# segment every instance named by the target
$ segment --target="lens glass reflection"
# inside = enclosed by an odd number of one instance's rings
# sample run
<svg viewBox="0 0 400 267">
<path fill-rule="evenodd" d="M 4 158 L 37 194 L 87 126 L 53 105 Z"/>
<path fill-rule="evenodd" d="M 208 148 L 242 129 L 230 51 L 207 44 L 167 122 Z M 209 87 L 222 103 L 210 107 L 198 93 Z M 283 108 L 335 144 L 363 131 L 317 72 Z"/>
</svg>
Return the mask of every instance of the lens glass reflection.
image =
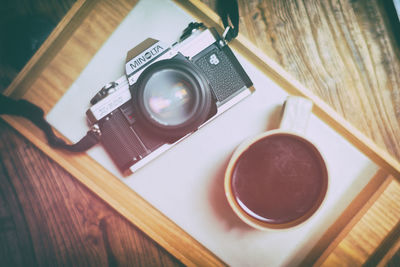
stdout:
<svg viewBox="0 0 400 267">
<path fill-rule="evenodd" d="M 144 89 L 144 98 L 146 109 L 150 113 L 151 117 L 159 123 L 168 126 L 181 124 L 188 120 L 192 115 L 194 106 L 195 89 L 192 78 L 182 71 L 171 69 L 165 69 L 153 74 L 147 82 Z"/>
</svg>

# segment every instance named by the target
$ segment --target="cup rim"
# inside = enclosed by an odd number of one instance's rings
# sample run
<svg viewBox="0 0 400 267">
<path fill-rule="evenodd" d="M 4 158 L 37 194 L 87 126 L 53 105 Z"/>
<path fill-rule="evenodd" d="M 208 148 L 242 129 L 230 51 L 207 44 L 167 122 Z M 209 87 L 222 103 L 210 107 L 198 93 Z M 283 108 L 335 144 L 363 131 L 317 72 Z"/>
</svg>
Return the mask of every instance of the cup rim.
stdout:
<svg viewBox="0 0 400 267">
<path fill-rule="evenodd" d="M 249 138 L 244 141 L 236 148 L 231 157 L 225 172 L 224 183 L 224 187 L 225 195 L 230 206 L 238 217 L 245 223 L 254 228 L 261 230 L 281 230 L 290 229 L 301 226 L 312 218 L 323 205 L 326 200 L 326 197 L 328 193 L 329 185 L 329 178 L 330 174 L 326 159 L 326 158 L 319 148 L 313 141 L 306 137 L 295 132 L 281 129 L 273 129 Z M 302 216 L 292 221 L 284 223 L 277 224 L 260 221 L 250 215 L 240 207 L 236 200 L 232 191 L 232 174 L 237 161 L 244 151 L 253 144 L 262 139 L 269 136 L 275 135 L 278 134 L 284 134 L 297 137 L 306 142 L 314 147 L 314 148 L 320 155 L 325 168 L 326 185 L 324 191 L 317 204 L 313 206 L 313 208 Z"/>
</svg>

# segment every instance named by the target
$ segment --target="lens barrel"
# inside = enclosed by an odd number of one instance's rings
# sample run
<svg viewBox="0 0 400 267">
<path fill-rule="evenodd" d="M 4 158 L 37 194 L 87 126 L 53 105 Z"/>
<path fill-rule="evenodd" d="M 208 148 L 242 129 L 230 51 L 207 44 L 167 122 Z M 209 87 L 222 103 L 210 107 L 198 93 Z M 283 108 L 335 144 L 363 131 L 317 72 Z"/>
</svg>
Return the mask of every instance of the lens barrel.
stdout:
<svg viewBox="0 0 400 267">
<path fill-rule="evenodd" d="M 156 62 L 148 67 L 143 71 L 132 89 L 133 101 L 136 108 L 138 119 L 151 131 L 169 140 L 175 140 L 195 130 L 208 118 L 213 102 L 212 100 L 211 89 L 207 80 L 194 64 L 183 57 L 175 58 L 164 60 Z"/>
</svg>

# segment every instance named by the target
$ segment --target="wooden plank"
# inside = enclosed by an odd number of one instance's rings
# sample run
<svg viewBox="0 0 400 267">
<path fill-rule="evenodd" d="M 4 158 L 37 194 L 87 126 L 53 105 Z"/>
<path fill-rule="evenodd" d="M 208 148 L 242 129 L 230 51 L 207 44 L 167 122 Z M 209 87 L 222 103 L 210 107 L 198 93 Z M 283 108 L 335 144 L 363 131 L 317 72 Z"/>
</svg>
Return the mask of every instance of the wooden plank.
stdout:
<svg viewBox="0 0 400 267">
<path fill-rule="evenodd" d="M 188 266 L 222 266 L 226 265 L 211 252 L 185 232 L 146 201 L 140 196 L 120 181 L 86 154 L 73 154 L 53 149 L 47 145 L 44 137 L 41 132 L 32 124 L 23 119 L 14 117 L 4 116 L 5 121 L 6 121 L 35 145 L 48 155 L 67 171 L 121 214 L 183 263 Z"/>
<path fill-rule="evenodd" d="M 52 32 L 50 35 L 28 62 L 13 81 L 3 93 L 3 94 L 17 98 L 21 98 L 31 86 L 48 64 L 69 39 L 76 29 L 98 1 L 94 0 L 78 0 L 72 7 Z"/>
<path fill-rule="evenodd" d="M 301 264 L 301 266 L 312 266 L 310 265 L 320 266 L 331 253 L 362 217 L 379 197 L 391 182 L 386 172 L 379 170 L 377 173 L 354 200 L 350 204 L 332 226 L 328 229 L 306 257 Z"/>
<path fill-rule="evenodd" d="M 162 245 L 186 264 L 223 264 L 200 245 L 193 241 L 190 236 L 185 236 L 177 226 L 168 222 L 167 218 L 160 216 L 154 208 L 146 205 L 144 201 L 117 182 L 113 180 L 111 175 L 98 166 L 93 169 L 88 168 L 95 162 L 82 156 L 70 156 L 63 153 L 54 151 L 45 145 L 44 141 L 38 132 L 25 122 L 8 118 L 7 121 L 26 135 L 34 143 L 52 157 L 75 176 L 83 183 L 108 202 L 117 210 Z M 327 105 L 284 71 L 281 67 L 269 58 L 265 56 L 263 52 L 241 36 L 231 44 L 237 49 L 247 54 L 258 67 L 277 81 L 280 85 L 291 93 L 309 97 L 316 103 L 315 113 L 354 143 L 365 153 L 398 178 L 400 169 L 398 163 L 347 122 Z M 90 59 L 90 55 L 83 53 L 85 60 L 79 60 L 79 67 L 73 70 L 73 74 L 63 77 L 67 81 L 61 81 L 61 78 L 55 79 L 55 74 L 61 74 L 57 63 L 67 63 L 67 68 L 73 65 L 67 57 L 73 55 L 69 49 L 76 49 L 71 45 L 64 48 L 64 53 L 58 53 L 53 64 L 49 64 L 45 71 L 34 83 L 31 89 L 25 93 L 24 97 L 44 107 L 47 112 L 65 91 L 83 68 L 86 57 Z M 196 11 L 197 16 L 210 25 L 216 26 L 219 19 L 215 14 L 199 2 L 193 1 L 194 5 L 183 1 L 178 2 L 190 11 L 199 6 L 201 12 Z M 131 201 L 141 204 L 132 208 L 125 203 Z M 94 52 L 101 42 L 94 38 Z M 69 41 L 78 38 L 82 32 L 73 35 Z M 51 92 L 50 99 L 42 98 L 47 95 Z M 141 210 L 144 214 L 134 214 Z M 59 88 L 57 92 L 53 93 L 54 88 Z M 103 178 L 97 179 L 98 173 Z M 166 227 L 161 227 L 166 220 Z M 117 196 L 123 192 L 124 197 Z M 212 19 L 205 18 L 208 14 Z M 185 240 L 181 245 L 181 238 Z M 147 209 L 142 210 L 142 205 Z M 153 222 L 158 218 L 159 222 Z M 104 14 L 100 12 L 95 15 Z M 82 56 L 81 52 L 76 54 Z M 120 6 L 115 2 L 114 5 Z"/>
<path fill-rule="evenodd" d="M 78 155 L 54 150 L 48 147 L 42 133 L 31 124 L 20 118 L 12 118 L 5 116 L 5 120 L 58 163 L 81 182 L 108 203 L 116 210 L 183 263 L 189 266 L 199 266 L 206 265 L 221 266 L 225 264 L 202 245 L 195 240 L 129 188 L 92 159 L 85 154 Z M 39 105 L 47 112 L 56 104 L 58 100 L 69 87 L 104 42 L 134 5 L 136 1 L 118 1 L 114 2 L 104 1 L 99 1 L 64 46 L 33 83 L 22 97 Z"/>
<path fill-rule="evenodd" d="M 0 118 L 0 258 L 1 266 L 154 266 L 175 267 L 183 265 L 169 253 L 147 236 L 139 229 L 123 217 L 105 202 L 94 194 L 66 171 L 8 125 Z"/>
<path fill-rule="evenodd" d="M 365 135 L 395 158 L 400 160 L 400 143 L 398 139 L 400 132 L 398 114 L 400 103 L 399 93 L 400 85 L 399 37 L 398 18 L 395 26 L 387 21 L 388 12 L 393 12 L 393 4 L 389 1 L 354 1 L 342 0 L 332 1 L 328 0 L 318 1 L 282 1 L 278 0 L 246 1 L 239 0 L 240 18 L 240 32 L 261 50 L 322 99 Z M 365 234 L 369 240 L 374 240 L 374 235 L 366 229 Z M 378 222 L 385 225 L 386 221 L 382 214 L 375 214 L 382 219 Z M 364 240 L 352 240 L 361 246 Z M 201 0 L 212 6 L 214 1 Z M 400 193 L 398 192 L 393 196 L 394 200 Z M 387 5 L 392 7 L 384 9 Z"/>
<path fill-rule="evenodd" d="M 398 119 L 398 113 L 400 105 L 399 91 L 400 87 L 400 62 L 398 58 L 400 46 L 394 41 L 399 29 L 391 27 L 386 19 L 388 15 L 383 6 L 389 1 L 370 1 L 366 0 L 354 1 L 345 0 L 297 1 L 266 0 L 262 1 L 239 1 L 241 16 L 241 25 L 240 30 L 248 39 L 326 103 L 380 147 L 385 149 L 395 158 L 400 159 L 400 144 L 397 140 L 400 133 L 400 123 Z"/>
<path fill-rule="evenodd" d="M 385 266 L 385 265 L 390 258 L 391 257 L 386 257 L 386 255 L 392 255 L 393 252 L 397 251 L 397 249 L 400 249 L 400 220 L 387 236 L 381 243 L 378 247 L 374 252 L 363 265 L 363 266 L 367 267 L 380 266 Z"/>
<path fill-rule="evenodd" d="M 397 261 L 398 263 L 399 261 L 399 256 L 398 254 L 400 254 L 400 234 L 398 230 L 398 224 L 396 227 L 397 231 L 393 231 L 393 233 L 397 234 L 397 241 L 393 242 L 393 245 L 390 247 L 389 245 L 386 249 L 388 250 L 377 266 L 379 267 L 390 266 L 390 264 L 395 265 L 394 263 L 392 264 L 392 261 L 394 261 L 397 254 Z M 393 234 L 389 234 L 393 237 L 395 237 L 395 235 Z"/>
<path fill-rule="evenodd" d="M 348 266 L 360 266 L 364 264 L 373 264 L 375 267 L 391 248 L 396 249 L 396 239 L 398 239 L 398 224 L 400 220 L 400 184 L 390 176 L 386 182 L 387 186 L 379 197 L 368 210 L 356 223 L 352 229 L 326 259 L 321 266 L 334 266 L 338 264 Z"/>
<path fill-rule="evenodd" d="M 290 94 L 302 96 L 310 99 L 314 102 L 313 112 L 326 123 L 334 129 L 380 166 L 400 181 L 400 163 L 391 155 L 386 151 L 378 146 L 369 138 L 352 125 L 319 97 L 310 90 L 304 86 L 261 50 L 240 33 L 229 45 L 245 56 L 251 62 Z M 220 18 L 203 3 L 196 0 L 188 1 L 178 0 L 177 2 L 188 12 L 192 13 L 194 17 L 201 21 L 222 31 L 223 31 L 219 23 Z"/>
</svg>

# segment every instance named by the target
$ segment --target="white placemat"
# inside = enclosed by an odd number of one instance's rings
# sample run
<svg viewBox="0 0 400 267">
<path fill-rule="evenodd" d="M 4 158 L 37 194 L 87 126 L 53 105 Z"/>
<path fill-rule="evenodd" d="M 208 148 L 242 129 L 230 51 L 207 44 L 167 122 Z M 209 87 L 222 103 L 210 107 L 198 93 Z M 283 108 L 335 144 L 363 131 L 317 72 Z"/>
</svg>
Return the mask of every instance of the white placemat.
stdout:
<svg viewBox="0 0 400 267">
<path fill-rule="evenodd" d="M 100 144 L 87 153 L 196 239 L 228 264 L 234 266 L 288 266 L 295 265 L 301 261 L 326 230 L 367 183 L 379 168 L 349 143 L 315 116 L 311 116 L 307 135 L 318 145 L 326 156 L 331 176 L 328 194 L 324 203 L 316 215 L 299 227 L 281 232 L 264 232 L 252 229 L 242 223 L 231 210 L 225 199 L 223 188 L 224 171 L 233 150 L 246 138 L 277 126 L 281 107 L 287 96 L 286 92 L 242 57 L 238 55 L 240 61 L 251 78 L 256 89 L 255 93 L 129 177 L 122 177 Z M 118 78 L 123 75 L 125 58 L 127 51 L 148 37 L 159 39 L 171 44 L 177 40 L 183 30 L 193 19 L 172 2 L 165 0 L 145 0 L 139 2 L 95 56 L 68 91 L 47 116 L 48 121 L 59 131 L 72 141 L 78 141 L 88 130 L 85 114 L 92 96 L 105 84 Z"/>
</svg>

